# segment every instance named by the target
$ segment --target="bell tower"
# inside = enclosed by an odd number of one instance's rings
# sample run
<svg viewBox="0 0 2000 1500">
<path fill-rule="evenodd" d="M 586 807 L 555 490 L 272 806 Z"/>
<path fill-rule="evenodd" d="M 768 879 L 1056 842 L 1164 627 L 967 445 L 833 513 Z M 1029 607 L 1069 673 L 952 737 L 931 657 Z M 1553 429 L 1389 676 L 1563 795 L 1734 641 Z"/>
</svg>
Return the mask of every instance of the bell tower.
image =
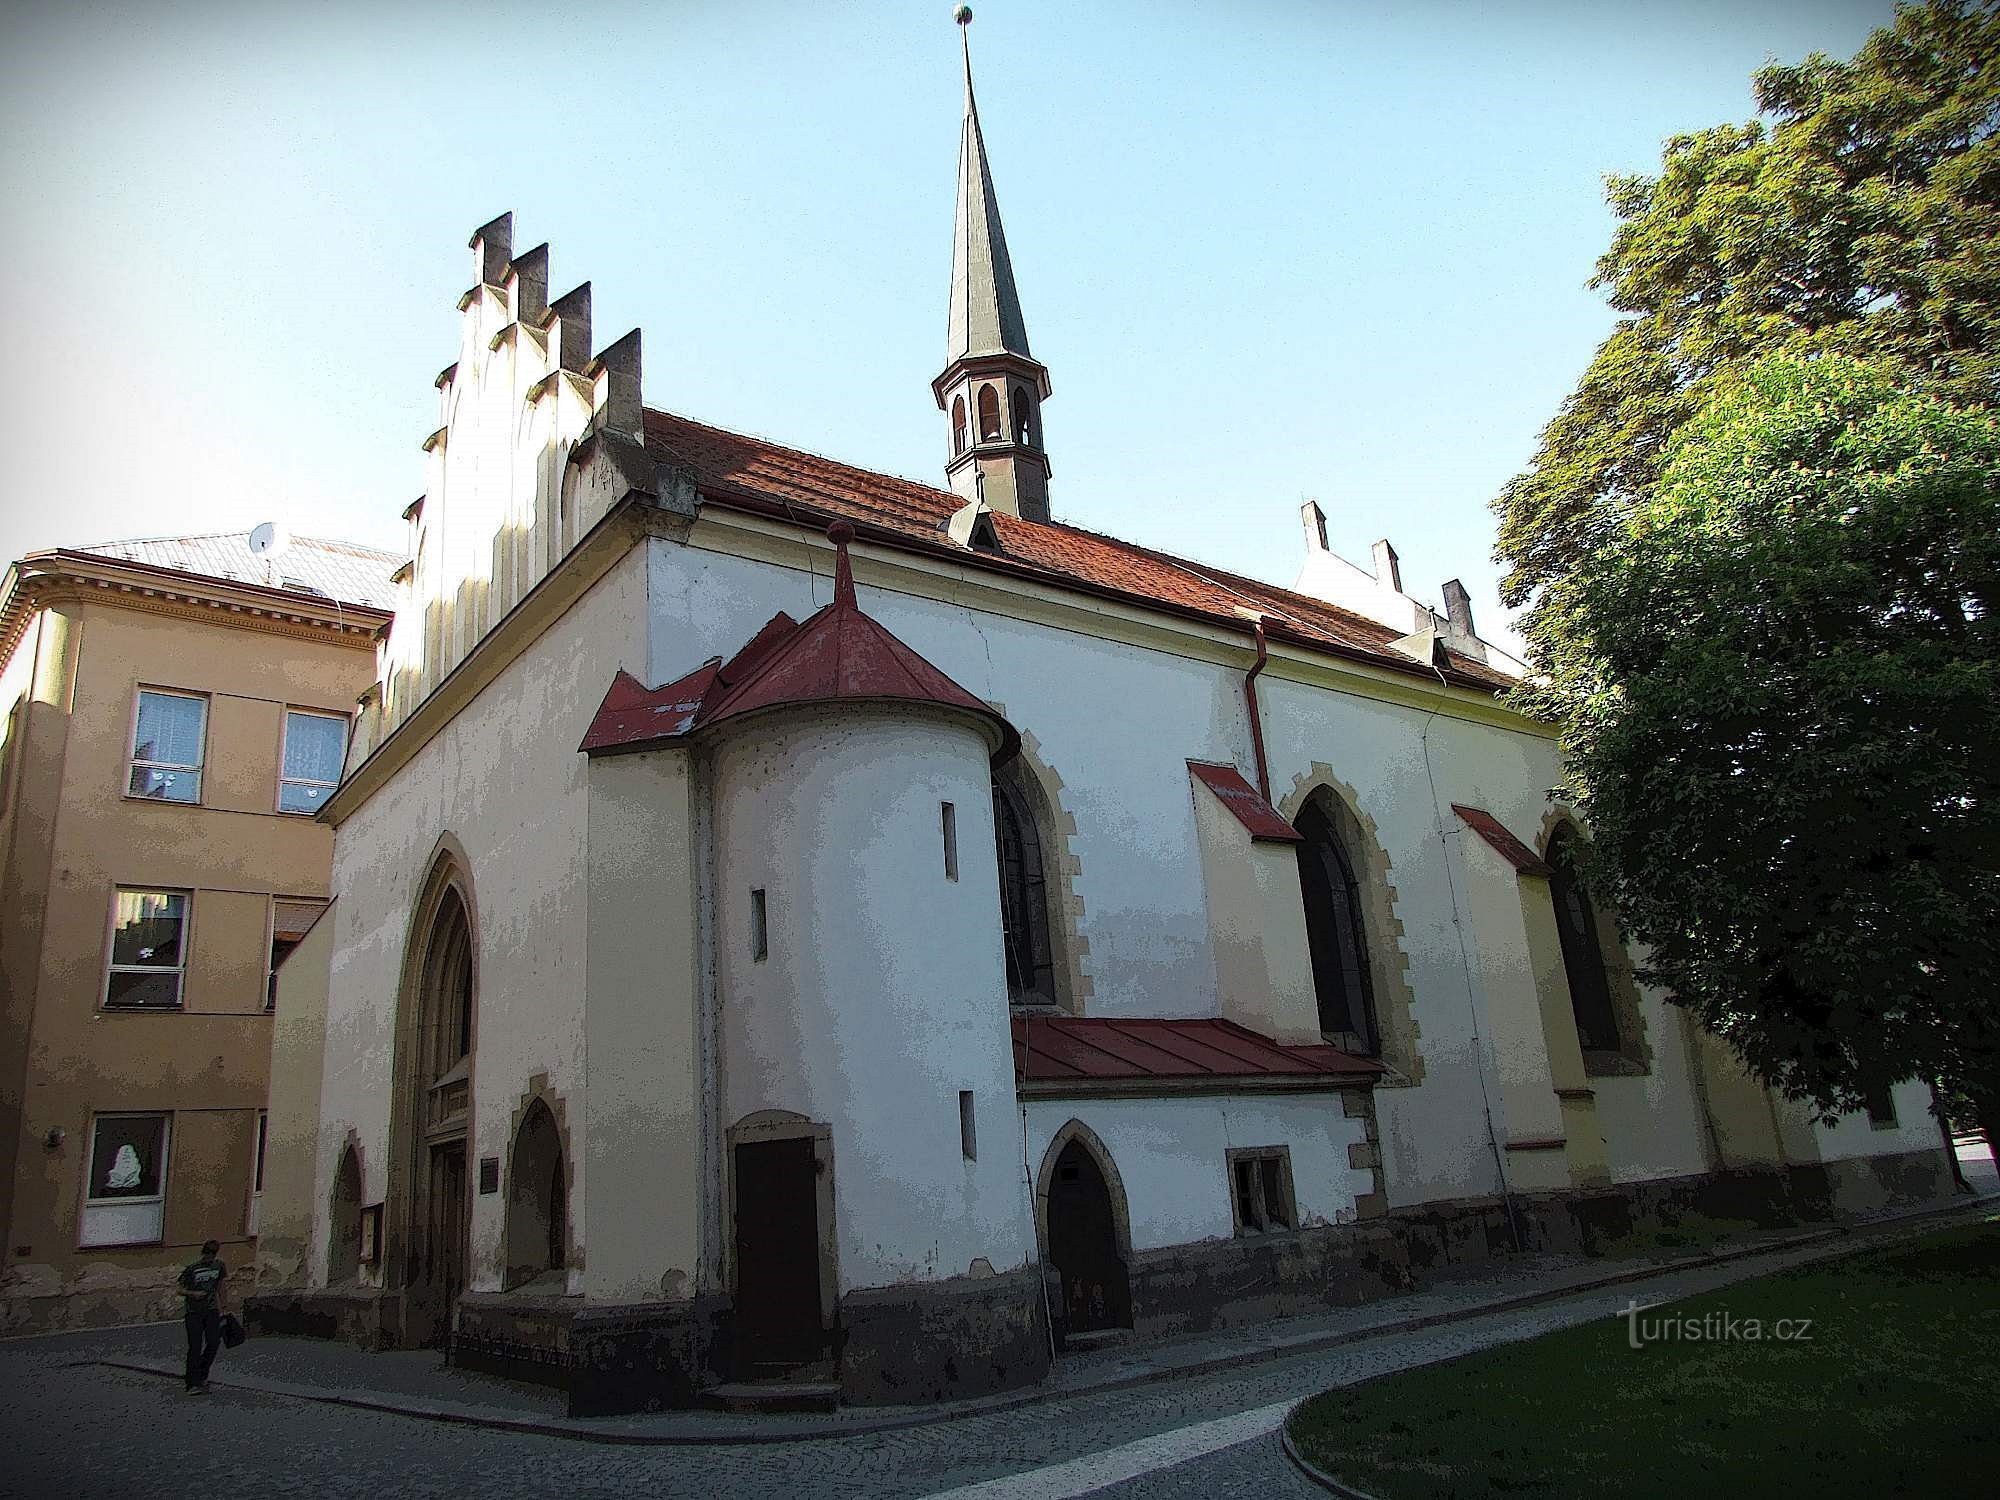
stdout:
<svg viewBox="0 0 2000 1500">
<path fill-rule="evenodd" d="M 932 383 L 936 401 L 947 416 L 950 447 L 946 470 L 950 488 L 968 500 L 983 500 L 987 508 L 1041 522 L 1049 521 L 1048 488 L 1049 464 L 1044 450 L 1041 407 L 1050 394 L 1048 372 L 1031 354 L 976 109 L 966 32 L 972 17 L 969 5 L 957 8 L 965 70 L 965 101 L 960 150 L 946 367 Z"/>
</svg>

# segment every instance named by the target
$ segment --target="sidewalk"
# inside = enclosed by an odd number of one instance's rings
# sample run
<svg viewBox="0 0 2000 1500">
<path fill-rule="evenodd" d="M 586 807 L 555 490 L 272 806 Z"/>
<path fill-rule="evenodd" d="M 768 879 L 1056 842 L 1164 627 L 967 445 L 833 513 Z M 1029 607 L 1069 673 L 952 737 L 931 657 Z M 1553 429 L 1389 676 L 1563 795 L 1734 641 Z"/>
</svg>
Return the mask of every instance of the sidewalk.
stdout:
<svg viewBox="0 0 2000 1500">
<path fill-rule="evenodd" d="M 927 1425 L 1059 1399 L 1202 1374 L 1520 1308 L 1692 1268 L 1741 1260 L 1745 1277 L 1801 1260 L 1818 1259 L 1979 1216 L 2000 1207 L 2000 1190 L 1975 1176 L 1984 1193 L 1942 1207 L 1806 1229 L 1762 1232 L 1709 1252 L 1625 1260 L 1538 1256 L 1463 1268 L 1414 1293 L 1314 1316 L 1064 1356 L 1044 1383 L 1030 1390 L 967 1401 L 919 1406 L 846 1408 L 825 1414 L 751 1415 L 680 1411 L 581 1420 L 564 1416 L 562 1395 L 549 1389 L 446 1368 L 436 1351 L 371 1353 L 333 1341 L 275 1337 L 254 1339 L 218 1360 L 213 1385 L 447 1422 L 611 1444 L 758 1444 L 826 1439 Z M 85 1362 L 180 1379 L 180 1328 L 175 1323 L 136 1331 L 122 1347 Z"/>
</svg>

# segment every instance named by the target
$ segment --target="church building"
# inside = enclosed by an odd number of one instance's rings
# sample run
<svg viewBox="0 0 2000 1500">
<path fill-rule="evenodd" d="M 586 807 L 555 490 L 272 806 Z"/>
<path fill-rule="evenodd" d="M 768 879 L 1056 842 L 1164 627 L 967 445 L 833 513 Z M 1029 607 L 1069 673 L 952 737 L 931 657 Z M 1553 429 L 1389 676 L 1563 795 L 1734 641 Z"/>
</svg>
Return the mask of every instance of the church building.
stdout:
<svg viewBox="0 0 2000 1500">
<path fill-rule="evenodd" d="M 1239 577 L 1055 520 L 1051 374 L 1032 354 L 967 64 L 944 365 L 934 381 L 945 485 L 919 484 L 731 432 L 649 404 L 638 331 L 594 344 L 588 284 L 552 298 L 548 246 L 516 249 L 509 215 L 476 230 L 457 361 L 445 368 L 395 613 L 325 820 L 335 831 L 331 907 L 279 970 L 257 1318 L 381 1347 L 444 1346 L 453 1362 L 559 1384 L 577 1415 L 689 1404 L 743 1387 L 856 1403 L 926 1402 L 1033 1385 L 1067 1349 L 1299 1314 L 1411 1287 L 1440 1266 L 1518 1250 L 1576 1250 L 1694 1209 L 1772 1223 L 1948 1193 L 1950 1177 L 1921 1084 L 1827 1127 L 1752 1082 L 1723 1047 L 1636 978 L 1634 957 L 1573 872 L 1588 830 L 1559 802 L 1557 738 L 1502 701 L 1521 665 L 1478 636 L 1463 588 L 1447 584 L 1442 613 L 1406 594 L 1386 541 L 1367 571 L 1332 555 L 1315 506 L 1295 589 Z"/>
</svg>

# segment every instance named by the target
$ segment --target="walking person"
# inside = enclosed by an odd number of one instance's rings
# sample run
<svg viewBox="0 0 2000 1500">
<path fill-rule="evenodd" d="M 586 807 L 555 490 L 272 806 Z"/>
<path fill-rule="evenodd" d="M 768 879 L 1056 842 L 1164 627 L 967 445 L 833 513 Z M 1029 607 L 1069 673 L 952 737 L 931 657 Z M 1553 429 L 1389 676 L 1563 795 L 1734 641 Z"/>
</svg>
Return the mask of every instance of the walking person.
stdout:
<svg viewBox="0 0 2000 1500">
<path fill-rule="evenodd" d="M 219 1259 L 219 1243 L 210 1239 L 203 1244 L 200 1258 L 184 1267 L 177 1282 L 185 1305 L 184 1320 L 187 1344 L 184 1379 L 187 1392 L 207 1393 L 209 1372 L 222 1339 L 222 1317 L 227 1268 Z"/>
</svg>

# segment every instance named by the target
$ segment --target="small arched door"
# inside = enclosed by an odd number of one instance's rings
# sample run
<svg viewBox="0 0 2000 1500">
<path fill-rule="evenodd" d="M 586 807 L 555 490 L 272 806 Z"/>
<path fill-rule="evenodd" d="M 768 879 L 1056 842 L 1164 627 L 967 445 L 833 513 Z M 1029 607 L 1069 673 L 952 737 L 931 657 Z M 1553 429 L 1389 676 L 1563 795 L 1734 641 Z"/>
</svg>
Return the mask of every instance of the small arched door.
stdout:
<svg viewBox="0 0 2000 1500">
<path fill-rule="evenodd" d="M 1128 1269 L 1120 1253 L 1111 1193 L 1097 1160 L 1081 1141 L 1071 1140 L 1057 1158 L 1047 1193 L 1047 1238 L 1049 1258 L 1061 1276 L 1066 1331 L 1079 1333 L 1132 1326 Z"/>
</svg>

